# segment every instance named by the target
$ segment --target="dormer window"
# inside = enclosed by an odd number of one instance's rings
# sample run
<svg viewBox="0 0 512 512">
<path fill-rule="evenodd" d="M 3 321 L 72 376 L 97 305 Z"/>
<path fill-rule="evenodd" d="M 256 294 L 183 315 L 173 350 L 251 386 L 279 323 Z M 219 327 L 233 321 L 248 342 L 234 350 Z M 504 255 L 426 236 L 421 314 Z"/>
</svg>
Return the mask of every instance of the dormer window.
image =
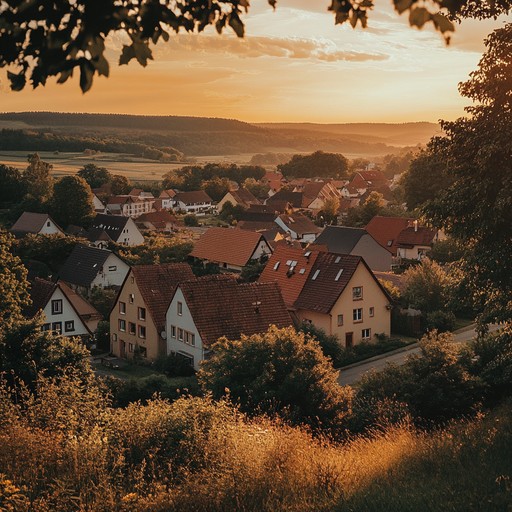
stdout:
<svg viewBox="0 0 512 512">
<path fill-rule="evenodd" d="M 316 280 L 320 272 L 320 269 L 317 269 L 314 273 L 312 277 L 312 280 Z"/>
<path fill-rule="evenodd" d="M 343 272 L 343 269 L 340 269 L 337 274 L 335 278 L 335 281 L 338 281 L 340 278 Z"/>
</svg>

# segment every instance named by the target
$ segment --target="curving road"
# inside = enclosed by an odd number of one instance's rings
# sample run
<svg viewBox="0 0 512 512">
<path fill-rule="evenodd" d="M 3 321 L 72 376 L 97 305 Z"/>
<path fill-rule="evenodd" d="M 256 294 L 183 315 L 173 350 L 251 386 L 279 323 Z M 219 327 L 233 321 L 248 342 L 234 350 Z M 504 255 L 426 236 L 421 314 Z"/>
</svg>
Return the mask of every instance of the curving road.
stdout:
<svg viewBox="0 0 512 512">
<path fill-rule="evenodd" d="M 408 356 L 420 353 L 420 349 L 417 343 L 408 347 L 402 351 L 392 353 L 371 361 L 353 366 L 346 369 L 340 368 L 339 373 L 338 382 L 342 385 L 352 385 L 358 381 L 366 373 L 372 370 L 382 370 L 389 363 L 403 364 Z M 454 333 L 454 343 L 463 343 L 471 340 L 476 337 L 475 324 Z M 497 325 L 491 325 L 488 330 L 491 332 L 498 330 L 501 326 Z"/>
</svg>

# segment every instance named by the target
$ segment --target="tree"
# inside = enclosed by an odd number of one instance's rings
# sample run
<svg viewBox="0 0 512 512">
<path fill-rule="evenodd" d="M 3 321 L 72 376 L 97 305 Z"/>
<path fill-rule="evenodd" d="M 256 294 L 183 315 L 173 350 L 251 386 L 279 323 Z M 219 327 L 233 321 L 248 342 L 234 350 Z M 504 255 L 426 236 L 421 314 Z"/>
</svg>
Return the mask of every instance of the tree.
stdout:
<svg viewBox="0 0 512 512">
<path fill-rule="evenodd" d="M 460 84 L 459 89 L 463 96 L 471 99 L 476 104 L 465 108 L 469 115 L 452 122 L 443 122 L 442 127 L 446 135 L 435 140 L 431 152 L 445 160 L 448 174 L 452 182 L 424 207 L 424 211 L 436 226 L 441 226 L 452 238 L 466 249 L 462 262 L 475 299 L 484 306 L 483 322 L 498 318 L 509 321 L 512 317 L 512 259 L 510 255 L 512 236 L 512 82 L 512 24 L 508 23 L 491 34 L 486 41 L 487 50 L 480 61 L 478 69 L 472 73 L 468 81 Z"/>
<path fill-rule="evenodd" d="M 0 230 L 0 332 L 10 327 L 12 323 L 22 318 L 22 312 L 23 308 L 29 305 L 31 301 L 28 291 L 27 270 L 23 265 L 20 258 L 13 255 L 14 236 Z"/>
<path fill-rule="evenodd" d="M 113 289 L 105 289 L 95 286 L 92 290 L 89 299 L 91 304 L 103 317 L 103 319 L 108 321 L 109 319 L 110 312 L 115 302 L 117 295 L 117 291 Z"/>
<path fill-rule="evenodd" d="M 22 199 L 26 192 L 26 185 L 22 179 L 22 175 L 18 169 L 16 168 L 0 164 L 0 204 L 18 203 Z"/>
<path fill-rule="evenodd" d="M 358 227 L 366 226 L 374 216 L 382 214 L 385 207 L 384 198 L 382 194 L 372 190 L 362 205 L 350 209 L 345 220 L 345 225 L 349 226 Z"/>
<path fill-rule="evenodd" d="M 225 178 L 214 177 L 214 178 L 202 182 L 202 188 L 208 195 L 212 200 L 217 202 L 221 200 L 226 194 L 230 189 L 229 180 Z"/>
<path fill-rule="evenodd" d="M 52 212 L 56 221 L 64 226 L 72 225 L 84 226 L 88 225 L 91 221 L 94 215 L 93 195 L 90 187 L 84 179 L 78 176 L 65 176 L 54 185 L 54 193 L 52 201 Z"/>
<path fill-rule="evenodd" d="M 269 186 L 261 183 L 254 178 L 247 178 L 243 183 L 243 188 L 248 190 L 257 198 L 262 200 L 267 199 L 270 188 Z"/>
<path fill-rule="evenodd" d="M 112 180 L 112 176 L 108 170 L 103 167 L 99 167 L 92 163 L 90 163 L 85 165 L 78 171 L 77 175 L 85 180 L 89 185 L 91 189 L 95 188 L 99 188 L 103 185 L 110 182 Z"/>
<path fill-rule="evenodd" d="M 111 190 L 112 194 L 117 195 L 124 195 L 129 193 L 132 187 L 130 181 L 127 177 L 120 175 L 112 175 L 110 180 Z"/>
<path fill-rule="evenodd" d="M 431 312 L 445 309 L 448 303 L 449 297 L 449 287 L 450 283 L 449 276 L 439 264 L 425 257 L 419 265 L 411 266 L 404 274 L 405 287 L 402 296 L 406 304 L 420 310 L 426 314 Z"/>
<path fill-rule="evenodd" d="M 53 180 L 50 175 L 53 166 L 41 160 L 38 154 L 34 154 L 28 155 L 28 160 L 29 164 L 23 174 L 23 182 L 29 195 L 33 198 L 41 203 L 47 202 L 51 197 L 53 189 Z"/>
<path fill-rule="evenodd" d="M 319 176 L 323 177 L 338 178 L 343 178 L 347 176 L 348 165 L 348 161 L 343 155 L 334 153 L 328 153 L 321 151 L 317 151 L 309 155 L 293 155 L 292 159 L 287 163 L 276 166 L 280 172 L 287 177 L 304 178 L 310 178 Z"/>
<path fill-rule="evenodd" d="M 306 423 L 316 427 L 339 427 L 348 409 L 350 397 L 337 381 L 337 374 L 329 360 L 323 355 L 318 342 L 302 333 L 298 333 L 292 328 L 279 329 L 273 326 L 266 333 L 249 336 L 242 336 L 240 340 L 231 341 L 223 338 L 213 346 L 213 356 L 204 363 L 198 374 L 199 380 L 204 390 L 212 393 L 214 397 L 219 398 L 227 394 L 229 398 L 239 404 L 242 410 L 252 414 L 259 412 L 272 414 L 277 412 L 295 424 Z"/>
<path fill-rule="evenodd" d="M 0 67 L 10 68 L 7 74 L 13 90 L 23 90 L 29 78 L 34 88 L 45 84 L 49 77 L 58 76 L 58 83 L 64 83 L 72 76 L 75 69 L 80 71 L 80 86 L 83 92 L 90 89 L 95 74 L 109 76 L 110 67 L 105 55 L 105 38 L 120 32 L 121 37 L 128 37 L 131 44 L 124 44 L 119 59 L 119 64 L 128 64 L 133 58 L 144 67 L 153 58 L 151 44 L 156 45 L 160 40 L 169 41 L 169 31 L 201 32 L 209 25 L 213 25 L 220 34 L 228 25 L 238 37 L 244 37 L 243 11 L 247 12 L 249 4 L 248 0 L 186 0 L 182 2 L 133 2 L 128 5 L 111 2 L 91 3 L 87 0 L 65 0 L 57 5 L 31 4 L 20 7 L 19 0 L 4 0 L 2 7 L 2 32 L 0 36 Z M 463 17 L 495 17 L 510 10 L 511 0 L 405 0 L 392 0 L 395 10 L 399 13 L 409 12 L 409 25 L 420 28 L 429 22 L 449 40 L 449 34 L 455 30 L 451 20 Z M 348 22 L 355 28 L 359 22 L 363 28 L 367 25 L 368 13 L 373 7 L 373 0 L 333 0 L 328 8 L 334 15 L 336 25 Z M 271 6 L 276 7 L 277 0 L 267 0 Z"/>
<path fill-rule="evenodd" d="M 405 201 L 409 209 L 414 209 L 423 205 L 428 201 L 435 199 L 439 194 L 453 183 L 453 179 L 448 172 L 446 159 L 443 153 L 442 145 L 438 139 L 434 139 L 429 144 L 426 150 L 424 150 L 411 161 L 409 169 L 402 177 L 400 182 L 402 187 Z"/>
</svg>

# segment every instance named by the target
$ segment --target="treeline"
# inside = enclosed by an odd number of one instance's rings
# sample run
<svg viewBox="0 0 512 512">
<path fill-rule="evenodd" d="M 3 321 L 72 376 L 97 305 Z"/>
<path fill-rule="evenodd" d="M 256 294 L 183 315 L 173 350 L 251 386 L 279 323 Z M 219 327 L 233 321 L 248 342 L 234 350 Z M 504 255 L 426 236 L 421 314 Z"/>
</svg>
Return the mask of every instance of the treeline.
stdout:
<svg viewBox="0 0 512 512">
<path fill-rule="evenodd" d="M 88 135 L 65 135 L 49 131 L 45 132 L 21 130 L 1 129 L 0 134 L 0 151 L 52 151 L 73 152 L 94 151 L 118 153 L 127 153 L 154 160 L 177 161 L 182 160 L 184 156 L 181 151 L 169 146 L 156 148 L 143 143 L 123 140 L 113 137 L 95 137 Z"/>
</svg>

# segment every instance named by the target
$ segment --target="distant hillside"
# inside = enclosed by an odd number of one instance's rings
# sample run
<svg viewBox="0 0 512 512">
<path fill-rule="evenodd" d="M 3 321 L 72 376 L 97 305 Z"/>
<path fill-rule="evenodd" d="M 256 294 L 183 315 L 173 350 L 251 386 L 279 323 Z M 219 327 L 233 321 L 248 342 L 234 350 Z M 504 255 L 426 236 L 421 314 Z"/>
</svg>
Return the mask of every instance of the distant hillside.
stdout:
<svg viewBox="0 0 512 512">
<path fill-rule="evenodd" d="M 0 139 L 0 148 L 27 151 L 79 151 L 90 149 L 123 153 L 130 152 L 138 155 L 181 154 L 188 156 L 214 156 L 272 152 L 287 153 L 311 152 L 318 150 L 341 153 L 350 156 L 374 157 L 397 152 L 402 146 L 415 146 L 419 143 L 425 143 L 439 129 L 437 125 L 429 123 L 385 124 L 323 124 L 301 123 L 261 124 L 255 125 L 232 119 L 208 118 L 177 116 L 147 116 L 107 114 L 79 114 L 44 112 L 24 112 L 20 113 L 0 113 L 0 128 L 4 129 Z M 11 130 L 20 130 L 14 134 Z"/>
<path fill-rule="evenodd" d="M 274 130 L 280 133 L 284 132 L 290 134 L 291 132 L 302 133 L 321 133 L 323 137 L 336 135 L 345 137 L 352 140 L 381 142 L 386 144 L 404 146 L 414 146 L 418 144 L 426 144 L 432 136 L 437 135 L 441 133 L 440 125 L 436 123 L 422 122 L 416 122 L 412 123 L 354 123 L 332 124 L 302 123 L 267 123 L 257 124 L 258 127 Z"/>
</svg>

